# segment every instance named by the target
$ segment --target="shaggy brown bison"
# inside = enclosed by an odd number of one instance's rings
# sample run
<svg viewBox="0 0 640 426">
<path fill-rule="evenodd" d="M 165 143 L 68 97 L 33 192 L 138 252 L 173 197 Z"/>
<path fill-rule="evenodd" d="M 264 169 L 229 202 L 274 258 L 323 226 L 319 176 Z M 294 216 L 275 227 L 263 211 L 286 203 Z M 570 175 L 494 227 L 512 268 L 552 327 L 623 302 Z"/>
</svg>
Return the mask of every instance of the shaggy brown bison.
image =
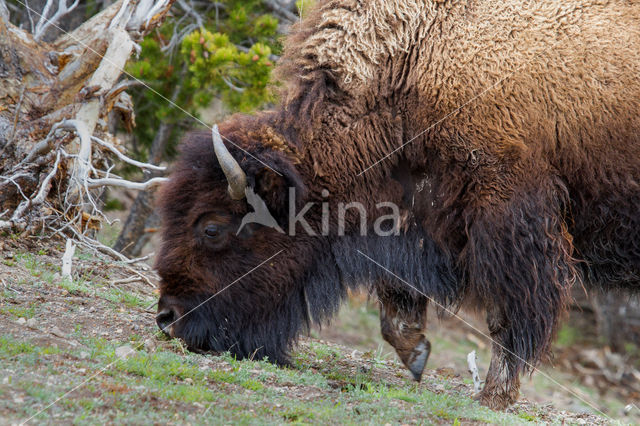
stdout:
<svg viewBox="0 0 640 426">
<path fill-rule="evenodd" d="M 585 284 L 605 288 L 640 288 L 640 3 L 625 1 L 542 1 L 322 0 L 289 37 L 277 71 L 283 83 L 280 107 L 254 116 L 234 116 L 219 126 L 226 143 L 207 132 L 190 134 L 182 145 L 182 155 L 162 193 L 160 207 L 165 225 L 157 266 L 161 279 L 158 325 L 195 349 L 229 351 L 240 357 L 266 357 L 284 365 L 296 337 L 311 325 L 332 318 L 350 286 L 368 285 L 380 298 L 382 333 L 418 380 L 430 351 L 425 335 L 425 312 L 429 298 L 451 309 L 467 303 L 485 311 L 494 346 L 491 362 L 480 401 L 499 409 L 517 400 L 520 376 L 545 356 L 572 286 Z M 246 213 L 268 211 L 280 228 L 241 222 Z M 384 202 L 398 206 L 396 218 L 380 205 Z"/>
</svg>

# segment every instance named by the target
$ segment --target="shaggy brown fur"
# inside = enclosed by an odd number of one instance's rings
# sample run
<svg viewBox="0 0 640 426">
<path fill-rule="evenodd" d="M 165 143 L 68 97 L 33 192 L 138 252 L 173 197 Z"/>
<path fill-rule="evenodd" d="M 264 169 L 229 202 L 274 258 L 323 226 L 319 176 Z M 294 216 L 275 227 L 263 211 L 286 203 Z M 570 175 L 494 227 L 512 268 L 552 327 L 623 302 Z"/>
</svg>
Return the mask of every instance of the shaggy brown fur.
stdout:
<svg viewBox="0 0 640 426">
<path fill-rule="evenodd" d="M 296 187 L 296 202 L 318 201 L 306 218 L 318 230 L 321 224 L 319 203 L 327 202 L 334 213 L 337 201 L 363 201 L 370 217 L 377 217 L 376 202 L 396 201 L 412 219 L 404 235 L 389 238 L 357 237 L 358 222 L 351 216 L 345 237 L 286 236 L 265 228 L 237 237 L 230 230 L 249 209 L 244 201 L 231 201 L 207 134 L 192 135 L 160 202 L 166 226 L 158 266 L 162 280 L 160 308 L 171 307 L 178 315 L 223 288 L 282 248 L 284 252 L 176 324 L 172 332 L 196 347 L 231 351 L 241 356 L 265 355 L 278 362 L 286 362 L 288 348 L 309 322 L 330 318 L 349 285 L 383 280 L 389 288 L 402 288 L 356 251 L 365 252 L 428 295 L 451 307 L 468 300 L 487 311 L 489 328 L 496 343 L 481 402 L 500 409 L 517 400 L 520 374 L 546 355 L 556 324 L 564 309 L 570 286 L 583 282 L 606 288 L 640 289 L 640 4 L 626 1 L 506 1 L 336 0 L 321 2 L 289 37 L 277 72 L 284 83 L 280 108 L 251 117 L 235 116 L 220 126 L 221 133 L 278 171 L 281 177 L 237 149 L 229 148 L 280 223 L 287 223 L 288 187 Z M 416 294 L 410 303 L 397 299 L 391 312 L 421 319 Z M 220 223 L 225 238 L 212 245 L 199 234 L 204 223 Z"/>
</svg>

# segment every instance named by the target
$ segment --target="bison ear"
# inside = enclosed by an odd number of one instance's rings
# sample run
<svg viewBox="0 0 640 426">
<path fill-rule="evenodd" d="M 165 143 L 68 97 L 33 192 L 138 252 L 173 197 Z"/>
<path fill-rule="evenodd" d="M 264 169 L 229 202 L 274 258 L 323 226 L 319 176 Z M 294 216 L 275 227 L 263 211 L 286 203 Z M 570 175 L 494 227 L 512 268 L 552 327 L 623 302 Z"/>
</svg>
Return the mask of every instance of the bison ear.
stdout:
<svg viewBox="0 0 640 426">
<path fill-rule="evenodd" d="M 253 187 L 254 192 L 262 198 L 268 206 L 270 211 L 279 222 L 282 218 L 286 223 L 289 207 L 289 202 L 290 188 L 294 189 L 296 201 L 299 202 L 303 199 L 306 191 L 298 170 L 290 159 L 278 152 L 272 152 L 270 155 L 262 157 L 263 163 L 253 160 L 247 174 L 248 174 L 249 185 Z"/>
</svg>

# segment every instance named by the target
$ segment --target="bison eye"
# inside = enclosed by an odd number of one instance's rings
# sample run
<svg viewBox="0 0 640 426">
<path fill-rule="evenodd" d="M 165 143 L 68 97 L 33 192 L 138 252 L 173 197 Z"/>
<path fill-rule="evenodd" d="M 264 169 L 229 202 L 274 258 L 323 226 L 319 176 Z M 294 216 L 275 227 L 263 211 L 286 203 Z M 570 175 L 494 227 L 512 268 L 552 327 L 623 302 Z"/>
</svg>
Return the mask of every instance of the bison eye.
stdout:
<svg viewBox="0 0 640 426">
<path fill-rule="evenodd" d="M 218 225 L 213 224 L 209 224 L 205 227 L 204 231 L 205 235 L 210 238 L 216 238 L 220 236 L 220 229 Z"/>
<path fill-rule="evenodd" d="M 229 229 L 231 225 L 231 217 L 227 215 L 215 213 L 208 213 L 202 215 L 196 222 L 193 230 L 195 239 L 200 244 L 212 250 L 220 250 L 226 247 L 229 235 Z"/>
</svg>

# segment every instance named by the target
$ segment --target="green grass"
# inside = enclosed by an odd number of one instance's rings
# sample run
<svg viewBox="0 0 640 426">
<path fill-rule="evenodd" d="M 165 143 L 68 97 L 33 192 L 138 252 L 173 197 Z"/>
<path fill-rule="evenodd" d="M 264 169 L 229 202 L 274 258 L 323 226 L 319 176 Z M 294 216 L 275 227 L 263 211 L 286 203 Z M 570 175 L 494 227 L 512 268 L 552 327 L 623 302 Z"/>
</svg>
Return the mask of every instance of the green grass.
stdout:
<svg viewBox="0 0 640 426">
<path fill-rule="evenodd" d="M 60 266 L 41 261 L 36 255 L 29 253 L 16 253 L 15 258 L 16 263 L 24 267 L 31 276 L 40 280 L 29 282 L 23 279 L 17 284 L 24 285 L 39 285 L 43 282 L 51 285 L 55 285 L 66 290 L 70 294 L 76 296 L 82 296 L 99 297 L 110 302 L 113 308 L 119 309 L 123 306 L 130 308 L 145 308 L 152 302 L 152 298 L 146 298 L 100 281 L 96 281 L 92 270 L 86 271 L 79 277 L 71 280 L 65 278 L 55 280 L 56 274 L 60 272 Z M 0 313 L 10 314 L 14 316 L 31 317 L 35 314 L 28 311 L 23 314 L 14 313 L 0 309 Z M 92 259 L 90 254 L 78 251 L 75 257 L 85 259 Z M 3 298 L 9 298 L 13 296 L 4 291 Z"/>
<path fill-rule="evenodd" d="M 16 341 L 12 336 L 1 336 L 0 341 L 0 358 L 4 367 L 30 374 L 40 371 L 62 379 L 55 385 L 44 385 L 26 379 L 24 374 L 14 374 L 9 384 L 0 385 L 0 394 L 18 391 L 25 395 L 25 404 L 18 406 L 8 400 L 0 403 L 0 412 L 9 411 L 16 420 L 35 413 L 37 407 L 47 404 L 100 369 L 105 369 L 103 373 L 35 419 L 37 423 L 55 414 L 60 421 L 87 423 L 113 422 L 126 419 L 128 423 L 162 421 L 219 423 L 274 423 L 288 422 L 329 424 L 399 423 L 414 419 L 424 423 L 436 422 L 475 421 L 494 423 L 514 423 L 531 420 L 522 414 L 514 415 L 493 412 L 460 395 L 432 393 L 411 382 L 395 385 L 385 383 L 375 374 L 356 374 L 340 389 L 336 389 L 331 377 L 350 378 L 349 370 L 339 362 L 346 357 L 333 347 L 317 344 L 296 354 L 296 360 L 314 359 L 314 368 L 279 368 L 265 361 L 238 361 L 228 354 L 216 357 L 162 350 L 152 353 L 139 350 L 127 359 L 115 359 L 116 343 L 102 339 L 86 338 L 82 340 L 83 348 L 68 351 Z M 64 355 L 57 363 L 51 364 L 50 359 L 56 355 Z M 92 356 L 82 359 L 78 354 L 89 351 Z M 294 397 L 303 392 L 310 392 L 311 397 Z M 208 409 L 206 419 L 197 417 Z M 207 366 L 206 360 L 214 361 L 214 367 Z M 83 375 L 73 373 L 83 368 Z"/>
<path fill-rule="evenodd" d="M 6 306 L 0 306 L 0 314 L 7 315 L 16 318 L 22 317 L 26 319 L 33 318 L 36 313 L 36 308 L 37 304 L 31 302 L 27 307 L 21 306 L 14 306 L 10 305 Z"/>
</svg>

